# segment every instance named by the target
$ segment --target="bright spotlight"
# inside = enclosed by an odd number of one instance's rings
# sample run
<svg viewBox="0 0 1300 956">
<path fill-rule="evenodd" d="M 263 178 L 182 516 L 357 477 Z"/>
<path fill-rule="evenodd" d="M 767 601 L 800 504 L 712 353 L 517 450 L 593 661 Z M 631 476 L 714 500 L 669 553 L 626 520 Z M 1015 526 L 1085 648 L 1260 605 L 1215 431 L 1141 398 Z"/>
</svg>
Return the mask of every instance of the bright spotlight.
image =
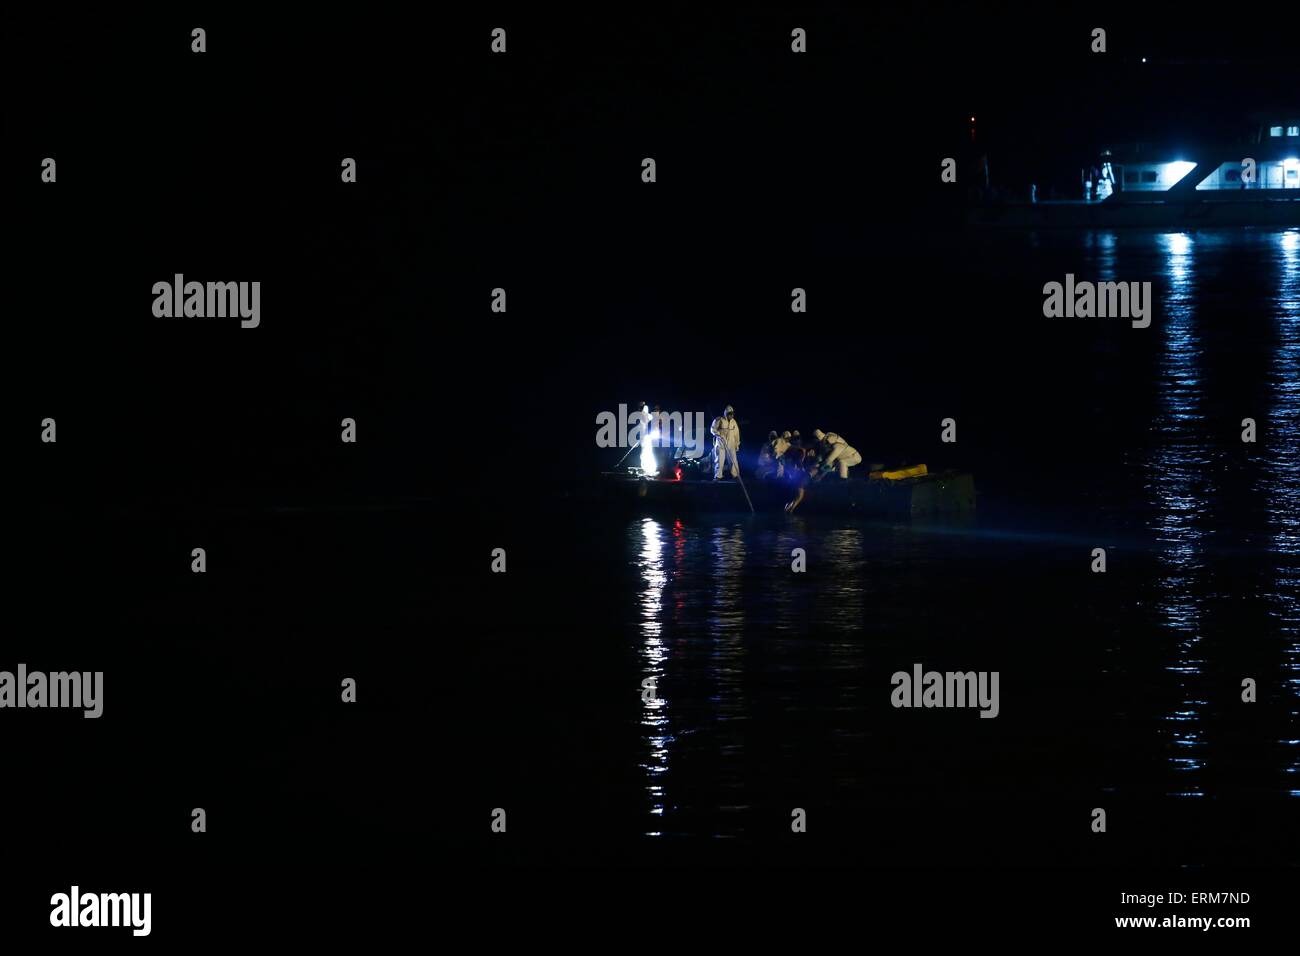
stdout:
<svg viewBox="0 0 1300 956">
<path fill-rule="evenodd" d="M 1165 178 L 1171 185 L 1180 181 L 1197 165 L 1195 163 L 1186 161 L 1176 161 L 1163 164 L 1161 168 Z"/>
<path fill-rule="evenodd" d="M 653 450 L 653 440 L 659 438 L 659 430 L 651 428 L 651 413 L 649 407 L 645 406 L 642 411 L 646 429 L 641 440 L 641 454 L 640 458 L 642 471 L 648 477 L 653 477 L 657 475 L 658 469 Z"/>
</svg>

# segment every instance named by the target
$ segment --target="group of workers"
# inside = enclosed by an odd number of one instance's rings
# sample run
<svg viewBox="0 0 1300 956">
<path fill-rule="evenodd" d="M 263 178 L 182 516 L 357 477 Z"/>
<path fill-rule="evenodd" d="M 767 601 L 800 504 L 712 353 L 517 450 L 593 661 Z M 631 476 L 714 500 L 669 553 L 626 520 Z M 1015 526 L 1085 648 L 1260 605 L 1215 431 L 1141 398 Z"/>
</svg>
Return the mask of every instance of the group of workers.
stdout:
<svg viewBox="0 0 1300 956">
<path fill-rule="evenodd" d="M 812 443 L 804 444 L 798 431 L 770 432 L 767 441 L 760 450 L 755 476 L 759 478 L 784 478 L 790 469 L 812 472 L 814 476 L 836 470 L 840 478 L 848 479 L 850 468 L 863 462 L 860 453 L 837 434 L 814 429 Z"/>
<path fill-rule="evenodd" d="M 836 433 L 814 429 L 811 442 L 805 443 L 797 430 L 780 432 L 770 431 L 766 441 L 760 449 L 754 476 L 760 479 L 784 479 L 788 477 L 797 483 L 818 477 L 835 470 L 842 479 L 848 479 L 850 468 L 862 463 L 861 454 Z M 710 430 L 714 438 L 713 455 L 715 480 L 721 480 L 727 470 L 732 478 L 739 478 L 738 454 L 740 443 L 740 431 L 733 407 L 727 406 L 723 414 L 713 420 Z"/>
</svg>

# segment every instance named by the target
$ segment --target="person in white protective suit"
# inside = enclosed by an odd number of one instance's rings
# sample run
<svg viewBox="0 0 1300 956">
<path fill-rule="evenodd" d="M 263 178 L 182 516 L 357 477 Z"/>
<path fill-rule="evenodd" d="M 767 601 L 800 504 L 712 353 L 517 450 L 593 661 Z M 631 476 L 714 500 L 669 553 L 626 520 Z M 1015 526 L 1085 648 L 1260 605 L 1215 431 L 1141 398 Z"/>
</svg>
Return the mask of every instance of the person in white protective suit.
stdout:
<svg viewBox="0 0 1300 956">
<path fill-rule="evenodd" d="M 786 453 L 792 445 L 792 433 L 787 430 L 777 436 L 773 443 L 773 452 L 778 468 L 778 477 L 784 474 L 784 457 Z"/>
<path fill-rule="evenodd" d="M 833 466 L 838 467 L 839 478 L 847 479 L 850 467 L 860 464 L 862 460 L 860 453 L 853 448 L 841 437 L 834 433 L 824 433 L 819 429 L 815 429 L 813 435 L 825 450 L 824 467 L 828 469 Z"/>
<path fill-rule="evenodd" d="M 734 416 L 734 407 L 727 406 L 722 416 L 714 419 L 709 430 L 714 437 L 715 480 L 722 479 L 724 468 L 729 463 L 729 470 L 731 477 L 736 478 L 740 476 L 737 457 L 740 441 L 739 425 Z"/>
</svg>

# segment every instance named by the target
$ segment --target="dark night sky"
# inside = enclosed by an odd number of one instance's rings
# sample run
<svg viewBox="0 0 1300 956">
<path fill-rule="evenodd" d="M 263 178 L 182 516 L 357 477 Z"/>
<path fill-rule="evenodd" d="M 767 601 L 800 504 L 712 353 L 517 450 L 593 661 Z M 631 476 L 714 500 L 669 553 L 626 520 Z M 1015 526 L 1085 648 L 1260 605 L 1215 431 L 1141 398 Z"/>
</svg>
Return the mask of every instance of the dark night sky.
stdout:
<svg viewBox="0 0 1300 956">
<path fill-rule="evenodd" d="M 1243 102 L 1286 95 L 1284 33 L 1248 19 L 1174 21 L 1166 4 L 1147 15 L 933 6 L 710 12 L 666 5 L 624 24 L 607 18 L 532 12 L 450 16 L 429 25 L 382 15 L 358 24 L 322 17 L 287 24 L 206 18 L 212 51 L 199 61 L 188 52 L 188 18 L 153 20 L 107 42 L 95 19 L 16 29 L 11 39 L 50 66 L 13 104 L 10 162 L 27 171 L 48 152 L 61 162 L 58 194 L 24 185 L 14 219 L 27 241 L 16 264 L 27 294 L 9 353 L 23 412 L 40 419 L 51 407 L 82 418 L 88 471 L 123 448 L 167 489 L 200 467 L 216 489 L 247 485 L 253 473 L 269 487 L 304 489 L 345 467 L 374 490 L 428 490 L 451 448 L 502 447 L 590 452 L 594 412 L 646 397 L 677 409 L 743 405 L 752 432 L 836 410 L 855 423 L 873 406 L 906 433 L 908 406 L 880 406 L 879 388 L 924 379 L 933 394 L 974 349 L 1003 353 L 1017 343 L 982 339 L 970 317 L 988 304 L 963 301 L 961 265 L 916 247 L 953 224 L 963 198 L 937 181 L 941 156 L 970 157 L 967 115 L 974 113 L 996 180 L 1066 184 L 1101 138 L 1239 122 Z M 179 271 L 197 278 L 262 278 L 266 318 L 260 330 L 157 324 L 147 310 L 151 283 Z M 372 439 L 363 465 L 337 460 L 332 423 L 352 412 Z M 813 288 L 811 320 L 791 321 L 788 290 Z M 499 20 L 511 30 L 508 57 L 486 55 L 487 33 Z M 341 155 L 359 159 L 360 183 L 342 190 L 336 174 Z M 139 491 L 136 479 L 112 468 L 101 479 L 119 495 Z M 790 27 L 809 30 L 811 54 L 788 54 Z M 641 157 L 657 157 L 660 182 L 648 188 L 638 180 Z M 1091 26 L 1107 26 L 1111 53 L 1088 53 Z M 488 290 L 508 288 L 508 317 L 488 313 Z M 166 450 L 137 426 L 142 420 L 168 435 Z M 915 349 L 937 339 L 948 346 L 919 360 Z"/>
</svg>

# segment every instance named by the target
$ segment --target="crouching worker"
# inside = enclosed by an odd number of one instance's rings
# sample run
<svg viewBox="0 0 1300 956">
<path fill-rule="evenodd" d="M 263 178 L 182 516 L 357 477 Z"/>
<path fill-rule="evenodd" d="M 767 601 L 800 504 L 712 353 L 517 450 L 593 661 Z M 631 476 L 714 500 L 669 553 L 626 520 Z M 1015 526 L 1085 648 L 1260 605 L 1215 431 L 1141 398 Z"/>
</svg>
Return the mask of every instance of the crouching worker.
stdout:
<svg viewBox="0 0 1300 956">
<path fill-rule="evenodd" d="M 834 433 L 825 433 L 818 429 L 814 431 L 814 437 L 822 444 L 826 451 L 825 458 L 825 465 L 827 469 L 837 466 L 840 479 L 847 479 L 850 467 L 861 464 L 862 460 L 860 453 L 851 446 L 841 437 Z"/>
</svg>

